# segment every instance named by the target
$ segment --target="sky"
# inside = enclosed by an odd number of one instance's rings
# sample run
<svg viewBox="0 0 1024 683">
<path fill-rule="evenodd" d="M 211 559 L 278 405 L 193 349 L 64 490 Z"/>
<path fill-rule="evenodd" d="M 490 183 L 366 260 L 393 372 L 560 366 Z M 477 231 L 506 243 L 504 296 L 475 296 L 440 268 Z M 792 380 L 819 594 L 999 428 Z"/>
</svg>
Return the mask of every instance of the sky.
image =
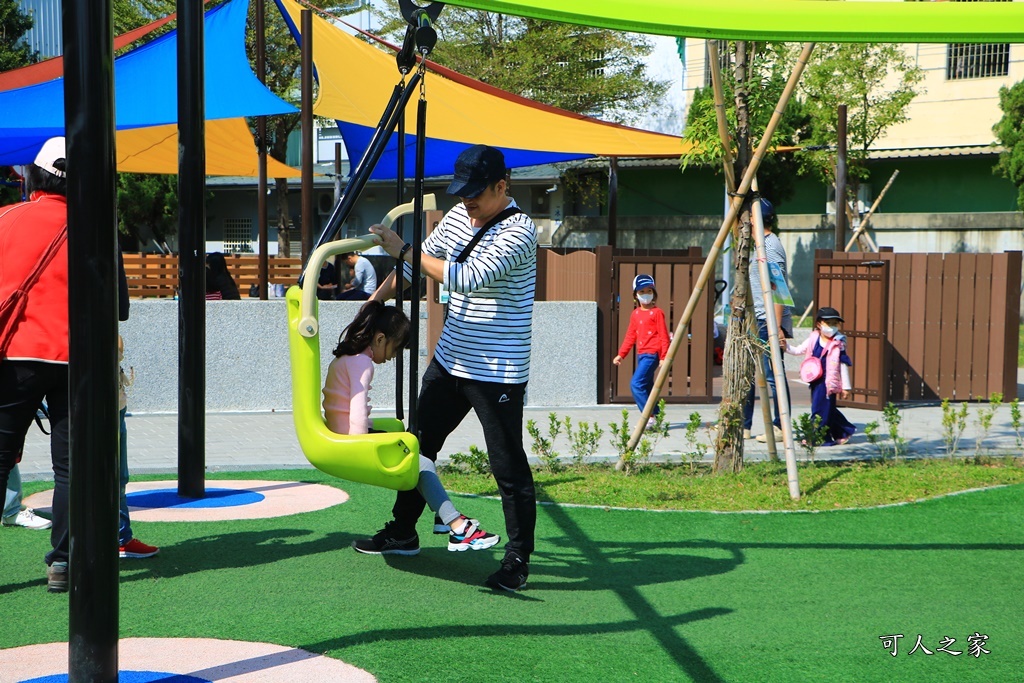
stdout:
<svg viewBox="0 0 1024 683">
<path fill-rule="evenodd" d="M 675 135 L 681 135 L 684 123 L 682 115 L 684 105 L 683 80 L 683 66 L 678 54 L 676 39 L 672 37 L 660 36 L 646 36 L 653 42 L 655 47 L 648 59 L 647 69 L 650 77 L 658 80 L 667 81 L 669 85 L 661 106 L 650 110 L 634 124 L 640 128 Z"/>
</svg>

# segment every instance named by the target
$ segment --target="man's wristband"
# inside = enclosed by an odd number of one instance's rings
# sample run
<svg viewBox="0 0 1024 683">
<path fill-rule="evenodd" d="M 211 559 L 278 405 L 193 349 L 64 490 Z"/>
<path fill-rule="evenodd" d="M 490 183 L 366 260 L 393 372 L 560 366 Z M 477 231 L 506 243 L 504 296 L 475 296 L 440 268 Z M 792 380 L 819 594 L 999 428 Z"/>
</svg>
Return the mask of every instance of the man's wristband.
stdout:
<svg viewBox="0 0 1024 683">
<path fill-rule="evenodd" d="M 411 243 L 406 242 L 401 249 L 398 256 L 398 260 L 403 261 L 405 255 L 412 247 Z"/>
</svg>

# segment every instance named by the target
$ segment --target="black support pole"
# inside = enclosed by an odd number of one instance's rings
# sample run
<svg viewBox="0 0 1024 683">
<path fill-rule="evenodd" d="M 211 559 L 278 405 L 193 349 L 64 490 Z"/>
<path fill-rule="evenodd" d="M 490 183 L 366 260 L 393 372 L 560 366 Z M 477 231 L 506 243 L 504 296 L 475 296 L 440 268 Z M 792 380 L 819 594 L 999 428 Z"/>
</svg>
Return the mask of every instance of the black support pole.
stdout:
<svg viewBox="0 0 1024 683">
<path fill-rule="evenodd" d="M 415 350 L 410 354 L 409 373 L 409 392 L 410 396 L 409 417 L 409 433 L 418 434 L 418 410 L 417 399 L 418 395 L 419 361 L 418 351 L 419 347 L 421 248 L 424 230 L 423 201 L 423 186 L 425 162 L 427 102 L 421 98 L 418 103 L 417 120 L 414 192 L 414 208 L 412 237 L 411 242 L 413 246 L 412 275 L 412 285 L 410 297 L 410 313 L 412 338 L 415 344 Z"/>
<path fill-rule="evenodd" d="M 269 261 L 267 199 L 267 129 L 265 116 L 258 116 L 257 121 L 258 173 L 257 208 L 257 221 L 259 252 L 258 261 L 258 293 L 260 300 L 268 300 Z M 265 0 L 256 0 L 254 28 L 256 36 L 256 74 L 261 83 L 266 83 L 265 50 Z"/>
<path fill-rule="evenodd" d="M 314 209 L 313 190 L 313 142 L 314 132 L 313 103 L 313 32 L 312 11 L 304 8 L 301 12 L 301 198 L 302 209 L 301 228 L 302 264 L 306 264 L 313 249 L 313 213 Z"/>
<path fill-rule="evenodd" d="M 63 0 L 63 15 L 68 221 L 68 282 L 90 285 L 69 287 L 70 500 L 69 505 L 70 569 L 69 622 L 69 683 L 115 683 L 118 679 L 118 504 L 119 498 L 118 441 L 116 197 L 112 9 L 110 0 Z"/>
<path fill-rule="evenodd" d="M 178 44 L 177 48 L 179 163 L 178 187 L 179 199 L 179 321 L 178 334 L 179 380 L 178 494 L 185 497 L 202 498 L 205 494 L 205 198 L 205 148 L 203 14 L 203 0 L 178 0 Z"/>
</svg>

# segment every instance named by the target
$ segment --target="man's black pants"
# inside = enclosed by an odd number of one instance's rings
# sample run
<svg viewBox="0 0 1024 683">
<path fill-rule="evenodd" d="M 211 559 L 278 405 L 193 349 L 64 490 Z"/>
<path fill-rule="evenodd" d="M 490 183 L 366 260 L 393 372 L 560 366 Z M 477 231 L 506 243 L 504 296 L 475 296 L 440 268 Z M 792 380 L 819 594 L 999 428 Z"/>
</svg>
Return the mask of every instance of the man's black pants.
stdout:
<svg viewBox="0 0 1024 683">
<path fill-rule="evenodd" d="M 53 549 L 46 557 L 46 563 L 68 560 L 69 427 L 68 412 L 68 364 L 3 360 L 0 363 L 0 491 L 5 491 L 10 471 L 16 463 L 24 445 L 26 434 L 45 398 L 50 419 L 51 435 L 51 456 L 55 482 L 52 509 L 51 545 Z"/>
<path fill-rule="evenodd" d="M 448 435 L 454 431 L 472 408 L 481 422 L 491 469 L 500 493 L 506 524 L 507 539 L 506 550 L 511 550 L 528 560 L 533 550 L 536 521 L 536 498 L 532 474 L 523 445 L 523 412 L 526 384 L 506 384 L 470 380 L 454 377 L 433 360 L 424 373 L 418 404 L 420 453 L 434 462 Z M 415 490 L 398 492 L 393 514 L 400 530 L 411 534 L 426 505 L 423 497 Z"/>
</svg>

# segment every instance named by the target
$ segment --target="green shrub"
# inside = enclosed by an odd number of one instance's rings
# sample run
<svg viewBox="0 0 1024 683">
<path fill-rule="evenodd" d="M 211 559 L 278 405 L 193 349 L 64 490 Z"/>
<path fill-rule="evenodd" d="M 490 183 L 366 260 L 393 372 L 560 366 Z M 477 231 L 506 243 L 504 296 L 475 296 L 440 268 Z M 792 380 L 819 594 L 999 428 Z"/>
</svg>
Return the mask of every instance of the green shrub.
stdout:
<svg viewBox="0 0 1024 683">
<path fill-rule="evenodd" d="M 476 445 L 471 445 L 469 454 L 459 452 L 451 455 L 449 459 L 452 466 L 472 473 L 483 474 L 488 474 L 490 471 L 488 454 L 480 449 Z"/>
</svg>

